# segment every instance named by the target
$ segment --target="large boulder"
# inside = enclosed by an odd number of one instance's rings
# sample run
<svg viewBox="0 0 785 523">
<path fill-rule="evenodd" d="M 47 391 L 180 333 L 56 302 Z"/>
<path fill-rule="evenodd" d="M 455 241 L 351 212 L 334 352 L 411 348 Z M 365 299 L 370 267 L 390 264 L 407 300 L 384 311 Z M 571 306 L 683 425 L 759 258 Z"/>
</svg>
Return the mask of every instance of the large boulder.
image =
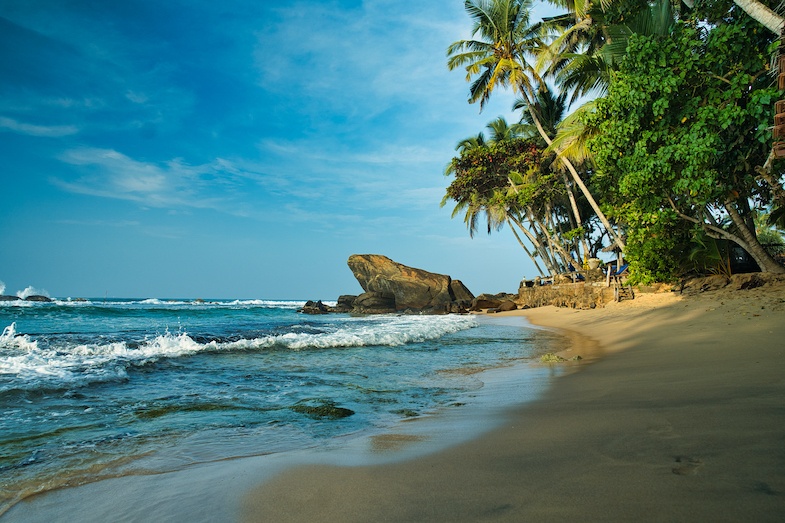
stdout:
<svg viewBox="0 0 785 523">
<path fill-rule="evenodd" d="M 471 291 L 459 280 L 451 280 L 450 287 L 455 300 L 461 302 L 472 302 L 475 297 Z"/>
<path fill-rule="evenodd" d="M 357 296 L 353 303 L 353 312 L 368 314 L 379 314 L 396 312 L 396 300 L 395 295 L 389 292 L 378 292 L 370 291 Z"/>
<path fill-rule="evenodd" d="M 413 309 L 417 310 L 434 309 L 447 312 L 451 303 L 457 301 L 450 276 L 433 273 L 420 269 L 405 266 L 381 255 L 367 254 L 369 255 L 353 255 L 349 257 L 348 264 L 354 275 L 366 293 L 386 293 L 394 295 L 394 305 L 396 310 Z M 470 292 L 461 284 L 455 287 L 464 295 L 471 296 Z M 355 301 L 355 309 L 359 305 Z"/>
<path fill-rule="evenodd" d="M 505 293 L 499 293 L 494 295 L 488 294 L 482 294 L 476 297 L 471 303 L 470 310 L 475 311 L 480 311 L 484 309 L 493 309 L 497 312 L 502 306 L 504 310 L 515 310 L 511 305 L 515 306 L 516 295 Z"/>
<path fill-rule="evenodd" d="M 345 313 L 349 312 L 353 309 L 354 303 L 357 298 L 357 295 L 342 295 L 339 296 L 335 307 L 332 308 L 332 312 L 336 312 Z"/>
</svg>

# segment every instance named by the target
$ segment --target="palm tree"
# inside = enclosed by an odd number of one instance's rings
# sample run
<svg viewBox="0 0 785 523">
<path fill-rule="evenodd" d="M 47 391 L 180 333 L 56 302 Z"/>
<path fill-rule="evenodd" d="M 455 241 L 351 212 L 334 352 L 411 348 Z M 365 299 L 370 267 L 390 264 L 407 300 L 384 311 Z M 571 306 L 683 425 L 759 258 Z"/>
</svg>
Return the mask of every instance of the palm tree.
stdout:
<svg viewBox="0 0 785 523">
<path fill-rule="evenodd" d="M 567 92 L 565 91 L 555 95 L 552 89 L 548 85 L 544 85 L 536 90 L 534 102 L 534 112 L 538 117 L 543 128 L 550 137 L 555 136 L 559 122 L 563 119 L 567 109 Z M 533 120 L 532 114 L 528 109 L 527 103 L 523 98 L 519 98 L 514 101 L 513 107 L 513 111 L 522 110 L 520 123 L 524 132 L 528 135 L 532 136 L 539 135 Z"/>
<path fill-rule="evenodd" d="M 521 137 L 522 127 L 520 124 L 508 124 L 506 120 L 503 116 L 500 116 L 488 123 L 487 127 L 491 132 L 490 142 L 498 142 L 506 140 L 509 140 Z"/>
<path fill-rule="evenodd" d="M 514 101 L 513 110 L 523 110 L 521 118 L 521 127 L 526 130 L 528 135 L 539 135 L 533 119 L 532 114 L 536 114 L 542 127 L 552 140 L 556 135 L 558 126 L 567 110 L 566 98 L 567 92 L 563 92 L 556 96 L 551 88 L 544 83 L 536 92 L 534 106 L 534 111 L 529 111 L 528 105 L 524 99 L 520 98 Z M 573 189 L 565 173 L 563 172 L 563 182 L 566 189 L 572 212 L 569 216 L 573 229 L 583 229 L 583 223 Z M 584 256 L 577 255 L 579 259 L 588 257 L 592 255 L 586 237 L 582 235 L 581 240 Z"/>
<path fill-rule="evenodd" d="M 472 35 L 478 35 L 481 39 L 461 40 L 449 45 L 447 52 L 449 69 L 465 66 L 468 82 L 476 77 L 470 87 L 469 103 L 480 102 L 481 109 L 495 88 L 511 86 L 523 99 L 532 117 L 532 121 L 543 139 L 549 146 L 552 141 L 542 126 L 533 103 L 536 96 L 536 88 L 543 83 L 529 59 L 545 47 L 540 24 L 530 25 L 530 16 L 533 0 L 465 0 L 465 9 L 474 22 Z M 570 161 L 562 156 L 560 159 L 608 232 L 619 247 L 624 249 L 624 243 L 609 222 Z"/>
<path fill-rule="evenodd" d="M 463 139 L 457 145 L 455 149 L 460 152 L 463 152 L 470 149 L 478 147 L 484 146 L 486 142 L 482 131 L 475 136 Z"/>
<path fill-rule="evenodd" d="M 757 0 L 734 0 L 734 3 L 738 6 L 754 19 L 759 22 L 776 35 L 781 35 L 785 26 L 785 19 Z M 687 0 L 685 0 L 685 4 L 690 5 Z M 694 4 L 694 0 L 688 1 Z"/>
<path fill-rule="evenodd" d="M 544 67 L 544 57 L 548 57 L 547 73 L 553 75 L 561 88 L 573 92 L 572 100 L 591 94 L 602 96 L 607 92 L 612 72 L 617 70 L 625 53 L 630 38 L 633 34 L 650 35 L 667 35 L 673 27 L 676 19 L 670 0 L 654 0 L 640 11 L 637 15 L 617 24 L 605 24 L 603 11 L 591 5 L 585 6 L 583 14 L 577 22 L 563 26 L 564 33 L 550 44 L 548 52 L 542 53 L 539 64 Z M 592 99 L 580 107 L 559 125 L 559 131 L 549 149 L 558 152 L 576 163 L 583 163 L 590 155 L 586 147 L 588 140 L 597 133 L 595 129 L 584 127 L 584 115 L 594 111 L 595 103 Z M 579 17 L 577 11 L 570 16 Z M 566 19 L 560 18 L 561 23 Z"/>
</svg>

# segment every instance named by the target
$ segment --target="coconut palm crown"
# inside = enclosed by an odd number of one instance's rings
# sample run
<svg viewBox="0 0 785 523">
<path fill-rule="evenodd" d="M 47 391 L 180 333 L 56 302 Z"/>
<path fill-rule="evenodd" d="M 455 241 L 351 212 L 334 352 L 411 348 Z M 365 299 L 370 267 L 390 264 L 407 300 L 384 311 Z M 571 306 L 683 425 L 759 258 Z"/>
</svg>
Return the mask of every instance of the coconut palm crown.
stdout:
<svg viewBox="0 0 785 523">
<path fill-rule="evenodd" d="M 447 50 L 449 70 L 464 66 L 467 73 L 467 82 L 476 76 L 470 87 L 469 96 L 469 103 L 479 102 L 482 109 L 496 87 L 511 87 L 517 92 L 533 93 L 535 85 L 539 85 L 540 78 L 530 63 L 530 51 L 544 47 L 541 24 L 530 25 L 530 13 L 534 0 L 466 0 L 465 8 L 473 22 L 472 36 L 479 39 L 460 40 L 450 45 Z"/>
</svg>

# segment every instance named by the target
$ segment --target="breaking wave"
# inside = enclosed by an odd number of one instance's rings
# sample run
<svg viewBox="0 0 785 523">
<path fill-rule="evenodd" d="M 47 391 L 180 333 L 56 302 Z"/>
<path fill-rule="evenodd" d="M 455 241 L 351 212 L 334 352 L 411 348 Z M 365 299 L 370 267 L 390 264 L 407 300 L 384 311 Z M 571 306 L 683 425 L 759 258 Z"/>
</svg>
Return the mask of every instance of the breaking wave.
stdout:
<svg viewBox="0 0 785 523">
<path fill-rule="evenodd" d="M 54 388 L 80 386 L 95 382 L 113 381 L 127 379 L 129 370 L 151 364 L 160 360 L 221 351 L 288 350 L 296 351 L 381 346 L 397 346 L 437 339 L 445 335 L 477 326 L 476 318 L 465 316 L 387 316 L 378 318 L 350 318 L 322 325 L 313 332 L 298 332 L 293 328 L 288 331 L 250 338 L 201 340 L 184 332 L 174 333 L 166 332 L 141 341 L 115 341 L 108 343 L 70 343 L 59 340 L 38 339 L 16 331 L 16 323 L 6 326 L 0 338 L 0 392 L 16 389 Z"/>
</svg>

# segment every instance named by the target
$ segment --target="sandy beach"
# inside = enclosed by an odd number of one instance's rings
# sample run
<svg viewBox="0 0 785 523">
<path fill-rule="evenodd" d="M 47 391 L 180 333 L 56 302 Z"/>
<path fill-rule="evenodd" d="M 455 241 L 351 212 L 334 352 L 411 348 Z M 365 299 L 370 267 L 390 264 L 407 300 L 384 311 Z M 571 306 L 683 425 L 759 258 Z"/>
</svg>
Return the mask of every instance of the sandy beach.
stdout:
<svg viewBox="0 0 785 523">
<path fill-rule="evenodd" d="M 634 299 L 591 311 L 547 307 L 504 314 L 523 314 L 534 324 L 565 330 L 571 343 L 561 355 L 585 357 L 577 370 L 556 379 L 544 396 L 511 412 L 500 427 L 475 439 L 432 454 L 391 464 L 345 467 L 312 464 L 291 469 L 247 492 L 241 504 L 244 521 L 333 521 L 338 522 L 415 521 L 785 521 L 785 297 L 785 281 L 740 291 L 734 283 L 723 289 L 686 296 L 677 293 L 641 294 Z"/>
</svg>

